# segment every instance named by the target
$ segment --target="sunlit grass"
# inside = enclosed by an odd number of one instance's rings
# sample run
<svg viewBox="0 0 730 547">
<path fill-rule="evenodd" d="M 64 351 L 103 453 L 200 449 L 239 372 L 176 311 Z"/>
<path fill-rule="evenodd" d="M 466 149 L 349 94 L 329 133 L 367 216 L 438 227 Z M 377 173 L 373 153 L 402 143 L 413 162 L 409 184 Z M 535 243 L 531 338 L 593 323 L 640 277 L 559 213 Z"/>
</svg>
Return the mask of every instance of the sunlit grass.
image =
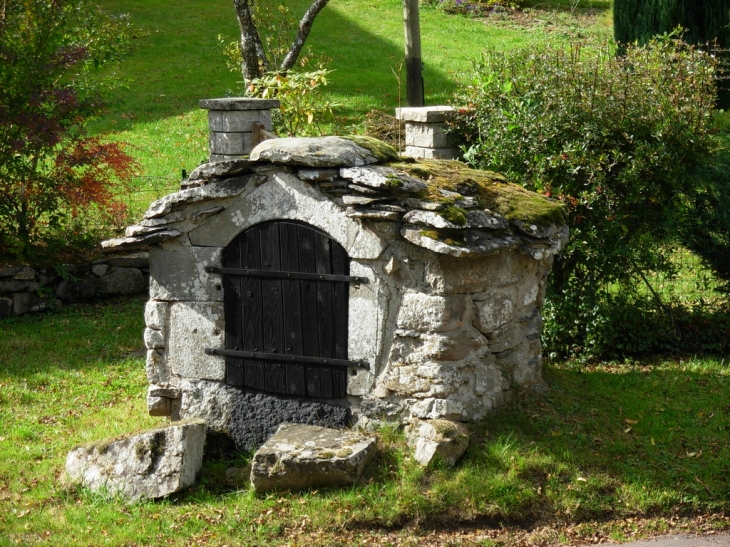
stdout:
<svg viewBox="0 0 730 547">
<path fill-rule="evenodd" d="M 0 420 L 4 425 L 0 439 L 0 545 L 31 543 L 89 545 L 161 544 L 180 545 L 283 545 L 295 538 L 301 543 L 336 545 L 339 539 L 366 529 L 408 526 L 415 531 L 443 524 L 468 526 L 473 522 L 552 524 L 570 521 L 590 531 L 593 522 L 629 518 L 670 518 L 730 510 L 729 464 L 730 378 L 727 359 L 695 359 L 587 366 L 576 363 L 555 364 L 544 369 L 550 394 L 523 396 L 472 428 L 471 444 L 465 458 L 452 469 L 419 467 L 412 458 L 402 434 L 394 427 L 379 430 L 379 456 L 366 470 L 362 483 L 350 488 L 255 496 L 248 483 L 247 470 L 251 456 L 242 454 L 227 460 L 207 460 L 194 487 L 169 499 L 133 505 L 63 483 L 64 456 L 75 444 L 132 432 L 162 422 L 146 415 L 144 361 L 141 335 L 143 300 L 133 299 L 65 309 L 59 313 L 0 322 Z M 615 534 L 628 533 L 620 525 Z"/>
</svg>

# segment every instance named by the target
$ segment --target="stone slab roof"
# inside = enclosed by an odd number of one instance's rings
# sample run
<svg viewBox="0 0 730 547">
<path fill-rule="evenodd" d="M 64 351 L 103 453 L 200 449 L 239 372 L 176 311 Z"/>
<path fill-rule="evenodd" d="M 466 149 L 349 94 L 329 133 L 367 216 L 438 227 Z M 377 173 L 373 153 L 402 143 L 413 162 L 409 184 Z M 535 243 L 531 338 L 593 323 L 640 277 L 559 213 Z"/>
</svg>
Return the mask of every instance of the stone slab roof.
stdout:
<svg viewBox="0 0 730 547">
<path fill-rule="evenodd" d="M 505 249 L 521 249 L 537 260 L 557 253 L 567 241 L 566 211 L 562 204 L 513 184 L 497 173 L 473 170 L 461 162 L 432 160 L 422 161 L 399 157 L 391 147 L 377 140 L 359 136 L 347 137 L 297 138 L 276 139 L 263 142 L 252 151 L 249 158 L 204 164 L 194 170 L 178 192 L 164 197 L 152 203 L 140 222 L 127 228 L 124 237 L 102 242 L 104 251 L 116 251 L 143 247 L 177 237 L 225 208 L 230 199 L 253 187 L 265 184 L 272 173 L 285 171 L 312 185 L 339 206 L 345 215 L 366 222 L 397 223 L 402 238 L 434 252 L 455 256 L 482 255 Z"/>
</svg>

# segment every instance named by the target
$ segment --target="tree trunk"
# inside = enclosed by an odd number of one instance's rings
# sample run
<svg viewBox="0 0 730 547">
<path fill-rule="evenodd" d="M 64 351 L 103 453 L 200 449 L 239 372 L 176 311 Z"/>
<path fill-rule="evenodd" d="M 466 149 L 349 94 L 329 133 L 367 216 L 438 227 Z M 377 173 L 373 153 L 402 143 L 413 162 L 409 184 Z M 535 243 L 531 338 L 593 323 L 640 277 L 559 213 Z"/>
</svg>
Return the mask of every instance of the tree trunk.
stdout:
<svg viewBox="0 0 730 547">
<path fill-rule="evenodd" d="M 252 17 L 249 0 L 233 0 L 241 33 L 242 73 L 244 81 L 248 81 L 262 76 L 268 69 L 268 61 L 257 29 Z"/>
<path fill-rule="evenodd" d="M 315 0 L 311 5 L 302 18 L 299 24 L 299 29 L 290 49 L 283 61 L 279 69 L 280 72 L 286 72 L 294 66 L 306 40 L 311 30 L 314 20 L 319 13 L 327 4 L 330 0 Z"/>
<path fill-rule="evenodd" d="M 405 37 L 406 77 L 407 103 L 409 107 L 419 107 L 424 106 L 424 90 L 421 66 L 422 65 L 421 54 L 420 26 L 419 15 L 418 0 L 403 0 Z"/>
</svg>

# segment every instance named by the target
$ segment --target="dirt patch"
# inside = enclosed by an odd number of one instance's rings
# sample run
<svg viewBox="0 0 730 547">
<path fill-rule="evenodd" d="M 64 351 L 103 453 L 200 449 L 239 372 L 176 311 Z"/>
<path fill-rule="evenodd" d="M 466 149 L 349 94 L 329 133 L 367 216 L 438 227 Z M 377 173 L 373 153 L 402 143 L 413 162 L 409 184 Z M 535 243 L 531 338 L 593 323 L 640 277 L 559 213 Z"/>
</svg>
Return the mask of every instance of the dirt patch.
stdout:
<svg viewBox="0 0 730 547">
<path fill-rule="evenodd" d="M 612 35 L 612 23 L 609 11 L 605 9 L 594 8 L 576 9 L 571 11 L 537 7 L 533 8 L 514 9 L 497 6 L 491 9 L 482 11 L 477 17 L 487 26 L 538 33 L 569 39 L 609 39 Z"/>
</svg>

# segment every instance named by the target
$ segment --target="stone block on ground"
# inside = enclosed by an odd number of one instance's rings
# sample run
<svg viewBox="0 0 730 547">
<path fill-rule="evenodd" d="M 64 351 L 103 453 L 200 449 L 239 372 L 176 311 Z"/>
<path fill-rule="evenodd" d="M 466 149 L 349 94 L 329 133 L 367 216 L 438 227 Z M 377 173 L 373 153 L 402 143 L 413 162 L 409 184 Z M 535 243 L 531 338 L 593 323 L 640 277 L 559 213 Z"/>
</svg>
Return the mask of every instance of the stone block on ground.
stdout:
<svg viewBox="0 0 730 547">
<path fill-rule="evenodd" d="M 115 495 L 121 495 L 132 501 L 160 498 L 183 489 L 193 484 L 202 462 L 207 426 L 203 420 L 190 420 L 124 437 L 78 446 L 70 451 L 66 461 L 66 472 L 69 479 L 95 491 L 106 491 Z"/>
<path fill-rule="evenodd" d="M 443 419 L 436 419 L 432 420 L 413 420 L 407 429 L 408 443 L 414 450 L 414 457 L 421 465 L 426 466 L 439 458 L 446 466 L 452 467 L 464 453 L 468 447 L 469 437 L 467 428 L 461 423 Z"/>
<path fill-rule="evenodd" d="M 282 424 L 276 433 L 254 455 L 251 472 L 251 483 L 256 491 L 281 490 L 299 490 L 314 487 L 346 485 L 356 484 L 362 474 L 366 465 L 376 452 L 376 437 L 348 430 L 337 430 L 315 426 L 291 424 Z"/>
</svg>

